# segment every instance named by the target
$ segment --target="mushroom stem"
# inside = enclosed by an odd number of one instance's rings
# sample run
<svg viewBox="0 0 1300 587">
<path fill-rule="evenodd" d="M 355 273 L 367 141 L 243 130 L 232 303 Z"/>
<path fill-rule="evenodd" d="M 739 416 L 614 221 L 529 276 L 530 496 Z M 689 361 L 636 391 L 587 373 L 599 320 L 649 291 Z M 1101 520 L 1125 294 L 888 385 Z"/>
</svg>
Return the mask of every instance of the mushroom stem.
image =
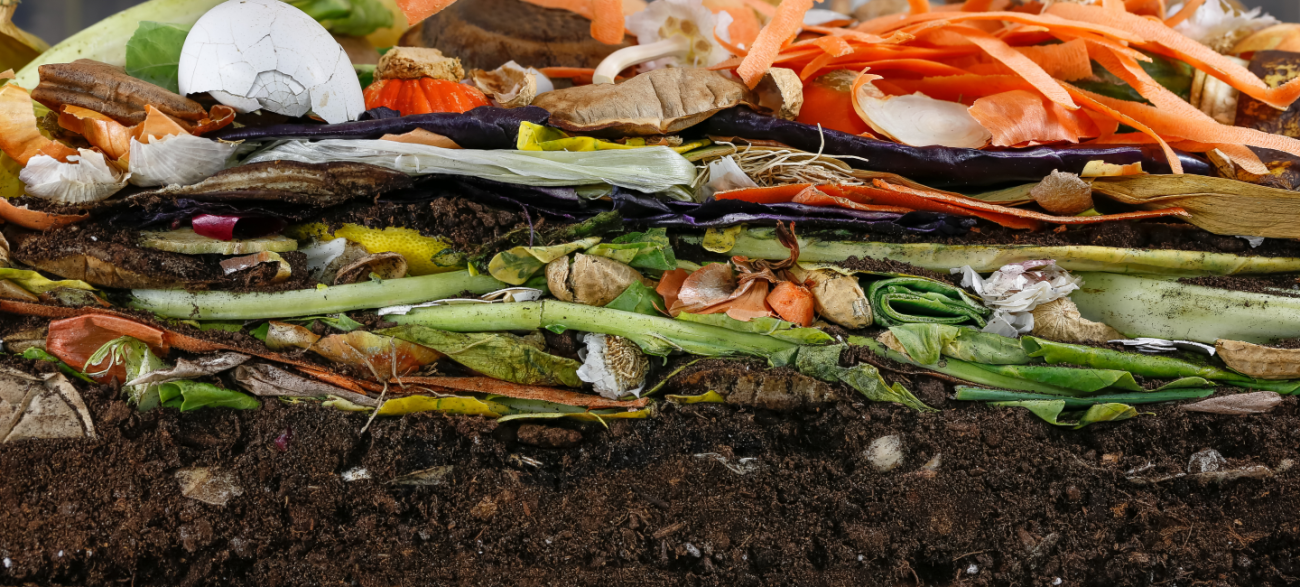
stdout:
<svg viewBox="0 0 1300 587">
<path fill-rule="evenodd" d="M 680 35 L 645 45 L 635 45 L 621 49 L 610 54 L 598 65 L 593 74 L 593 84 L 613 84 L 618 73 L 629 67 L 650 61 L 667 57 L 683 57 L 687 55 L 691 47 L 691 40 L 687 37 Z"/>
</svg>

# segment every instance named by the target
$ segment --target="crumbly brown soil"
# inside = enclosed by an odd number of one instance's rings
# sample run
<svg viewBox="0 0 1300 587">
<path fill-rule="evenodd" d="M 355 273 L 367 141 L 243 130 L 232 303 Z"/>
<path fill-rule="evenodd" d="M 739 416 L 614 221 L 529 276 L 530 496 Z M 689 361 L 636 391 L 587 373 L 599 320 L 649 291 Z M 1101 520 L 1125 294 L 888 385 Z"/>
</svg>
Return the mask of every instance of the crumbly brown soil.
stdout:
<svg viewBox="0 0 1300 587">
<path fill-rule="evenodd" d="M 612 422 L 610 428 L 559 425 L 582 436 L 572 448 L 539 448 L 519 441 L 519 424 L 433 414 L 377 419 L 361 434 L 368 416 L 267 400 L 260 410 L 133 411 L 110 390 L 78 384 L 94 415 L 100 441 L 38 440 L 0 446 L 0 558 L 0 584 L 9 585 L 827 585 L 1053 585 L 1251 585 L 1291 585 L 1300 575 L 1300 471 L 1212 486 L 1184 480 L 1142 486 L 1126 480 L 1125 471 L 1150 465 L 1148 477 L 1183 472 L 1193 452 L 1218 449 L 1233 467 L 1260 464 L 1271 467 L 1298 456 L 1300 413 L 1291 398 L 1267 416 L 1231 417 L 1184 412 L 1171 405 L 1143 409 L 1155 414 L 1078 431 L 1050 427 L 1023 410 L 989 408 L 946 400 L 951 390 L 930 377 L 916 377 L 909 384 L 942 413 L 923 415 L 892 405 L 842 401 L 820 410 L 779 413 L 708 404 L 663 407 L 654 419 Z M 183 497 L 173 474 L 182 467 L 219 467 L 231 472 L 244 492 L 222 508 Z M 898 469 L 878 473 L 863 456 L 873 439 L 899 435 L 906 455 Z M 447 465 L 455 467 L 444 485 L 390 485 L 399 474 Z M 573 433 L 529 429 L 521 440 L 535 443 L 540 435 L 572 441 Z M 344 482 L 340 475 L 359 466 L 370 473 L 368 480 Z M 282 453 L 273 441 L 290 429 L 292 438 Z M 937 455 L 942 462 L 932 475 L 920 468 Z"/>
<path fill-rule="evenodd" d="M 1261 293 L 1273 295 L 1300 296 L 1300 278 L 1292 274 L 1271 275 L 1250 277 L 1234 276 L 1210 276 L 1191 278 L 1181 278 L 1179 282 L 1195 285 L 1253 293 Z"/>
<path fill-rule="evenodd" d="M 1300 256 L 1300 241 L 1284 239 L 1267 239 L 1259 247 L 1253 248 L 1242 238 L 1212 234 L 1187 224 L 1129 221 L 1067 226 L 1035 232 L 1009 229 L 981 220 L 972 232 L 964 236 L 944 236 L 920 234 L 904 234 L 898 235 L 872 234 L 861 240 L 912 243 L 938 243 L 952 245 L 964 245 L 1017 244 L 1051 246 L 1081 245 L 1218 252 L 1252 256 Z"/>
<path fill-rule="evenodd" d="M 362 202 L 336 207 L 326 211 L 322 216 L 324 222 L 336 229 L 347 222 L 377 229 L 392 227 L 408 228 L 429 236 L 438 236 L 448 239 L 460 250 L 471 250 L 500 238 L 512 230 L 526 226 L 524 216 L 519 210 L 511 211 L 481 204 L 462 197 L 439 197 L 426 202 L 410 203 L 382 201 L 376 203 Z"/>
</svg>

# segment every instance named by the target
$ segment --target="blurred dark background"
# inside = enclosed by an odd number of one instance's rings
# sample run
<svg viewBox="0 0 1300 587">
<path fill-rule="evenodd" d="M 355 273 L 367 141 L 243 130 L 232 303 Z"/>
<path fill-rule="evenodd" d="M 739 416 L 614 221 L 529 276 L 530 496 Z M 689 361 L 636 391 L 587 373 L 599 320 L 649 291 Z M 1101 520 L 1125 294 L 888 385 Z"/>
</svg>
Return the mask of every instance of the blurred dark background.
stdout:
<svg viewBox="0 0 1300 587">
<path fill-rule="evenodd" d="M 18 8 L 15 14 L 15 22 L 22 28 L 40 37 L 52 45 L 80 30 L 114 13 L 142 2 L 142 0 L 26 0 Z M 1300 0 L 1242 0 L 1247 6 L 1261 6 L 1269 13 L 1280 20 L 1290 22 L 1300 22 Z M 1178 0 L 1170 0 L 1171 5 Z"/>
</svg>

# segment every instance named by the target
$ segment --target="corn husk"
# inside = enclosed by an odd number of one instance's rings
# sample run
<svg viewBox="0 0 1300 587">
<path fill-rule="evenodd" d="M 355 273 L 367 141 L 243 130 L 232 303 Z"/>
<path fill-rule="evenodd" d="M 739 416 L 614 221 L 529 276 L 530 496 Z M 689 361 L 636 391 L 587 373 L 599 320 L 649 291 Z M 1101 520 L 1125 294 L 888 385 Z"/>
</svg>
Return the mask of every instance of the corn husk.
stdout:
<svg viewBox="0 0 1300 587">
<path fill-rule="evenodd" d="M 1300 215 L 1300 192 L 1271 188 L 1230 179 L 1191 175 L 1145 175 L 1100 179 L 1093 184 L 1093 190 L 1116 201 L 1146 209 L 1181 207 L 1191 213 L 1188 222 L 1214 234 L 1252 236 L 1275 238 L 1300 238 L 1300 224 L 1291 220 Z"/>
<path fill-rule="evenodd" d="M 1216 354 L 1233 370 L 1258 379 L 1279 380 L 1300 378 L 1300 349 L 1282 349 L 1269 347 L 1238 341 L 1221 339 L 1215 342 Z"/>
</svg>

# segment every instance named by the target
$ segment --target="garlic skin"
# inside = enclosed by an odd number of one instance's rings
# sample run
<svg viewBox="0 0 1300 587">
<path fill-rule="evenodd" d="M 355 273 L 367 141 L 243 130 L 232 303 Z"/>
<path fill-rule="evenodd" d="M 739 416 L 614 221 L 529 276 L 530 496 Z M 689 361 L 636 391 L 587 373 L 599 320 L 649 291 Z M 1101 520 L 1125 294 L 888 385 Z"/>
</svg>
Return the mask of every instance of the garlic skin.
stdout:
<svg viewBox="0 0 1300 587">
<path fill-rule="evenodd" d="M 330 124 L 354 120 L 365 110 L 362 89 L 347 54 L 326 29 L 301 10 L 278 0 L 229 0 L 207 12 L 195 24 L 186 38 L 179 61 L 179 87 L 182 94 L 208 92 L 220 102 L 242 112 L 264 109 L 288 116 L 302 116 L 310 110 Z"/>
<path fill-rule="evenodd" d="M 874 324 L 874 315 L 870 303 L 856 277 L 843 275 L 829 270 L 816 270 L 808 273 L 805 282 L 813 294 L 816 312 L 823 318 L 844 328 L 857 329 L 865 328 Z"/>
<path fill-rule="evenodd" d="M 1032 334 L 1055 341 L 1070 343 L 1085 343 L 1100 344 L 1120 339 L 1126 338 L 1113 328 L 1103 323 L 1090 321 L 1082 317 L 1074 302 L 1066 297 L 1037 306 L 1032 312 L 1033 320 Z"/>
<path fill-rule="evenodd" d="M 225 168 L 227 162 L 234 154 L 239 144 L 186 135 L 172 135 L 160 138 L 153 137 L 145 144 L 132 137 L 130 146 L 129 169 L 131 173 L 130 183 L 144 187 L 175 185 L 179 186 L 192 185 L 210 177 Z"/>
<path fill-rule="evenodd" d="M 109 164 L 102 153 L 88 149 L 79 149 L 80 156 L 69 156 L 67 164 L 45 155 L 39 155 L 31 158 L 19 174 L 19 178 L 26 186 L 26 194 L 64 205 L 78 205 L 94 203 L 107 199 L 125 187 L 131 175 Z"/>
<path fill-rule="evenodd" d="M 611 399 L 617 399 L 629 394 L 639 397 L 644 385 L 649 364 L 648 360 L 636 344 L 625 338 L 603 334 L 589 333 L 583 337 L 586 348 L 578 352 L 583 364 L 576 372 L 581 381 L 592 383 L 596 392 L 602 396 Z"/>
<path fill-rule="evenodd" d="M 572 256 L 572 263 L 569 257 L 562 257 L 554 260 L 547 264 L 545 271 L 549 289 L 552 295 L 563 301 L 595 306 L 603 306 L 614 300 L 635 281 L 647 281 L 636 269 L 617 261 L 603 257 L 579 253 Z"/>
</svg>

